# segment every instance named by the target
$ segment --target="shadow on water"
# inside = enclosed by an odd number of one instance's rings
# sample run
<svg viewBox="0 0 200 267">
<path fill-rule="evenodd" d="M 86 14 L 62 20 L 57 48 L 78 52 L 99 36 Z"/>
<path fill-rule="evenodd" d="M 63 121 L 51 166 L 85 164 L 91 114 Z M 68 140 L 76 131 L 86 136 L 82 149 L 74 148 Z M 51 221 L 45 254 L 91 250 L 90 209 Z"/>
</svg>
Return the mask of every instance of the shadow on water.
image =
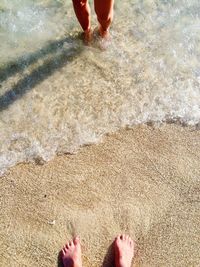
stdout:
<svg viewBox="0 0 200 267">
<path fill-rule="evenodd" d="M 29 55 L 24 56 L 18 59 L 14 62 L 10 62 L 6 67 L 0 69 L 0 81 L 6 80 L 11 76 L 18 72 L 22 72 L 22 71 L 42 58 L 49 54 L 52 55 L 50 58 L 44 60 L 43 64 L 39 66 L 28 74 L 23 78 L 9 90 L 3 94 L 0 98 L 0 111 L 4 110 L 12 104 L 12 103 L 20 98 L 29 91 L 44 80 L 51 75 L 57 70 L 61 68 L 68 63 L 73 61 L 75 57 L 82 53 L 84 49 L 84 45 L 78 45 L 79 39 L 81 39 L 77 36 L 75 37 L 67 37 L 61 40 L 50 43 L 41 49 Z M 63 47 L 66 44 L 70 44 L 68 48 Z"/>
<path fill-rule="evenodd" d="M 35 52 L 27 54 L 24 55 L 15 60 L 9 62 L 3 66 L 0 67 L 0 82 L 2 82 L 6 80 L 11 76 L 19 72 L 23 72 L 27 67 L 43 57 L 47 56 L 46 55 L 54 53 L 60 48 L 67 42 L 71 42 L 74 41 L 80 37 L 67 37 L 61 40 L 53 41 L 52 41 L 47 44 L 46 45 Z"/>
</svg>

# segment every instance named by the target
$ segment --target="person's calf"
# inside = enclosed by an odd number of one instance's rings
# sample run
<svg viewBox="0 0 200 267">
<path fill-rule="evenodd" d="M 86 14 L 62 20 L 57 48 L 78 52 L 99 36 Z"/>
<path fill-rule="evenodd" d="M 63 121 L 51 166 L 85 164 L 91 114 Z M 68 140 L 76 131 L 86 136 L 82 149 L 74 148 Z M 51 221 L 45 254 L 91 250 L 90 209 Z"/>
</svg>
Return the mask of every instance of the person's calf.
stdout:
<svg viewBox="0 0 200 267">
<path fill-rule="evenodd" d="M 90 8 L 89 4 L 87 0 L 73 0 L 73 5 L 76 16 L 84 32 L 90 30 L 91 26 L 90 21 Z"/>
</svg>

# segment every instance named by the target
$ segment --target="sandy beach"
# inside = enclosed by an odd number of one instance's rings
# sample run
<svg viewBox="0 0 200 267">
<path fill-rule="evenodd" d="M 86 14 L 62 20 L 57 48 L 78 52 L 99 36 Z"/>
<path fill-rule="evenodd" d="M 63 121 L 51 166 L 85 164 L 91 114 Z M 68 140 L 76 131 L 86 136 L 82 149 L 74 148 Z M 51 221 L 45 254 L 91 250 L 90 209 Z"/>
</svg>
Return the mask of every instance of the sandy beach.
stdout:
<svg viewBox="0 0 200 267">
<path fill-rule="evenodd" d="M 147 267 L 168 266 L 195 267 L 200 266 L 200 233 L 199 229 L 200 213 L 200 131 L 194 129 L 173 124 L 164 124 L 158 127 L 145 125 L 123 130 L 106 136 L 101 143 L 83 147 L 75 155 L 62 155 L 47 163 L 38 165 L 32 164 L 20 164 L 11 169 L 5 176 L 0 178 L 0 193 L 1 199 L 0 222 L 0 266 L 4 267 L 27 266 L 41 267 L 46 266 L 61 266 L 58 259 L 59 252 L 65 242 L 72 237 L 77 234 L 81 237 L 83 249 L 83 260 L 84 266 L 113 266 L 112 247 L 112 242 L 117 233 L 128 233 L 137 242 L 137 252 L 133 265 Z"/>
</svg>

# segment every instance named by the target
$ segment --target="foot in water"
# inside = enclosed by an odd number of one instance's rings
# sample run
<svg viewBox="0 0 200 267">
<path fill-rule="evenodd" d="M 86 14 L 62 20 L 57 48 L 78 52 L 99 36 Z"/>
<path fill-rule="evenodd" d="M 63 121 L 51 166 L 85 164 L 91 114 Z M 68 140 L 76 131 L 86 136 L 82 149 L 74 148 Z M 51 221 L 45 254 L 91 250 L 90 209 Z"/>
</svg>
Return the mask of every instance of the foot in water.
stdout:
<svg viewBox="0 0 200 267">
<path fill-rule="evenodd" d="M 77 237 L 71 241 L 66 244 L 63 248 L 61 254 L 62 259 L 64 267 L 82 267 L 81 251 L 81 247 L 79 238 Z"/>
<path fill-rule="evenodd" d="M 116 237 L 114 245 L 115 257 L 115 266 L 118 267 L 131 267 L 131 263 L 134 255 L 134 241 L 127 235 L 120 235 Z"/>
<path fill-rule="evenodd" d="M 106 39 L 104 40 L 108 40 L 110 37 L 109 29 L 105 30 L 103 29 L 101 25 L 99 25 L 98 31 L 101 38 Z"/>
<path fill-rule="evenodd" d="M 84 42 L 87 46 L 88 45 L 91 43 L 92 39 L 92 32 L 91 28 L 89 29 L 84 31 Z"/>
<path fill-rule="evenodd" d="M 96 27 L 93 32 L 94 42 L 93 42 L 96 47 L 100 48 L 100 50 L 105 50 L 109 47 L 111 43 L 111 39 L 110 35 L 109 30 L 104 31 L 101 27 L 101 26 L 97 27 Z"/>
</svg>

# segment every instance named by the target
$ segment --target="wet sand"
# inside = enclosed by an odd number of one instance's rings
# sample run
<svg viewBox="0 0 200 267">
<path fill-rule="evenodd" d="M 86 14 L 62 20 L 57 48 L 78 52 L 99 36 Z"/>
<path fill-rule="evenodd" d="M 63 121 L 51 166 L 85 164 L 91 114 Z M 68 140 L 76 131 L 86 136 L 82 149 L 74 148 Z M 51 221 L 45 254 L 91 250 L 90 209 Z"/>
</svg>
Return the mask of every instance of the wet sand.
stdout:
<svg viewBox="0 0 200 267">
<path fill-rule="evenodd" d="M 83 258 L 84 266 L 112 266 L 112 241 L 118 233 L 129 233 L 135 240 L 137 244 L 137 253 L 134 266 L 154 267 L 169 266 L 200 266 L 200 232 L 199 228 L 200 210 L 200 131 L 172 124 L 164 125 L 158 127 L 146 126 L 137 126 L 132 129 L 123 130 L 105 137 L 101 143 L 81 148 L 77 154 L 58 156 L 50 162 L 43 165 L 21 164 L 9 170 L 9 173 L 0 179 L 0 195 L 1 199 L 0 222 L 0 266 L 49 266 L 57 266 L 59 251 L 66 240 L 77 234 L 81 236 L 83 247 Z"/>
</svg>

